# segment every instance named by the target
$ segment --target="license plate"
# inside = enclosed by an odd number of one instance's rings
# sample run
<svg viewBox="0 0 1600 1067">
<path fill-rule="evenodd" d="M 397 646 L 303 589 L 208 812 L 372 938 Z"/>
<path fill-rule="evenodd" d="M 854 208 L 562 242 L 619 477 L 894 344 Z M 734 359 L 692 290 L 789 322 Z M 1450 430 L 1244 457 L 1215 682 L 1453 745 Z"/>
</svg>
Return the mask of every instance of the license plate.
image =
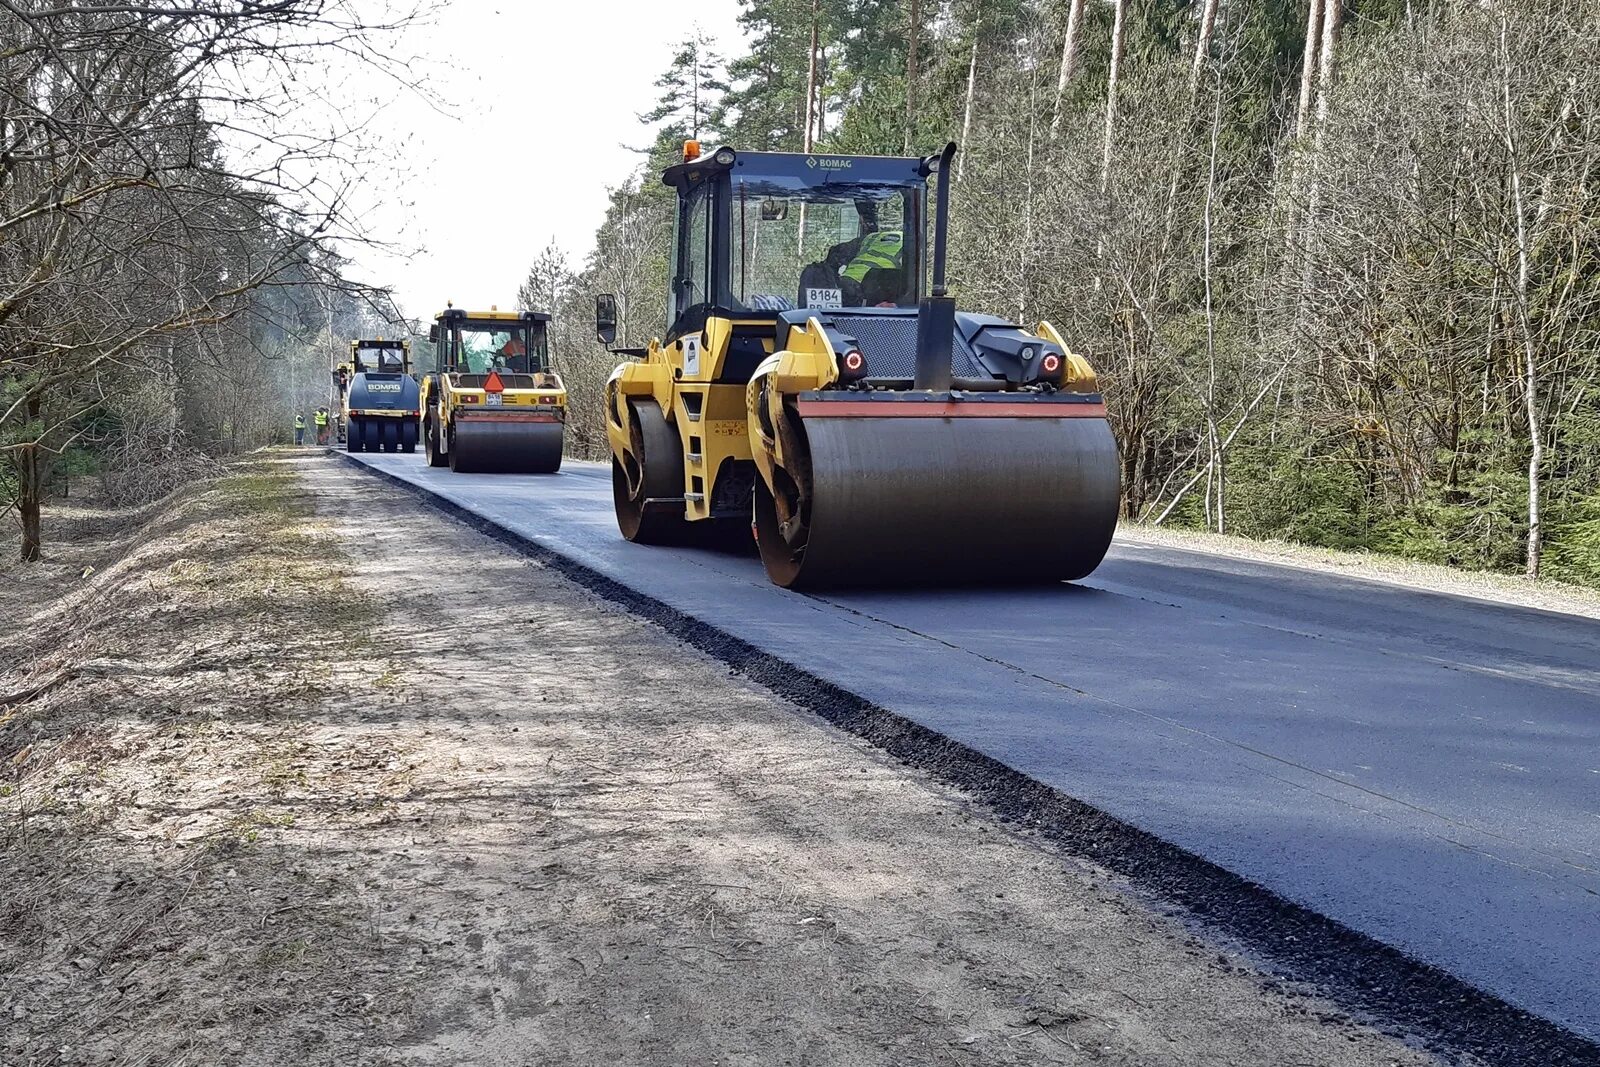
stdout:
<svg viewBox="0 0 1600 1067">
<path fill-rule="evenodd" d="M 485 402 L 487 406 L 502 406 L 502 395 L 498 393 L 486 393 Z"/>
</svg>

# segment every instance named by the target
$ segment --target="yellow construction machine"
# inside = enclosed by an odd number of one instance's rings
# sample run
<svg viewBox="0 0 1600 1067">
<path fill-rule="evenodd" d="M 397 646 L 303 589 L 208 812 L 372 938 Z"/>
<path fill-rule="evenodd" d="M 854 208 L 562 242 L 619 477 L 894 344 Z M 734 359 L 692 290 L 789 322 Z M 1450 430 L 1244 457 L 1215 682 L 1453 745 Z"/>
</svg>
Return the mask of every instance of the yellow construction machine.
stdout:
<svg viewBox="0 0 1600 1067">
<path fill-rule="evenodd" d="M 419 387 L 411 372 L 408 341 L 376 339 L 352 339 L 350 363 L 335 370 L 336 390 L 342 402 L 337 410 L 344 443 L 348 452 L 414 452 L 418 439 Z"/>
<path fill-rule="evenodd" d="M 428 334 L 436 355 L 436 370 L 422 380 L 421 425 L 428 463 L 461 472 L 553 473 L 559 469 L 562 457 L 567 395 L 558 375 L 550 371 L 548 353 L 548 314 L 539 312 L 473 312 L 451 307 L 438 314 Z"/>
<path fill-rule="evenodd" d="M 1074 580 L 1093 572 L 1110 545 L 1119 505 L 1119 459 L 1095 373 L 1048 322 L 1027 328 L 998 317 L 957 311 L 944 283 L 950 165 L 956 146 L 927 158 L 740 152 L 725 146 L 703 155 L 692 141 L 662 180 L 678 194 L 667 333 L 614 369 L 604 396 L 617 521 L 627 540 L 678 544 L 718 525 L 751 522 L 768 577 L 785 587 Z M 608 345 L 616 338 L 616 301 L 604 293 L 597 298 L 597 334 Z"/>
</svg>

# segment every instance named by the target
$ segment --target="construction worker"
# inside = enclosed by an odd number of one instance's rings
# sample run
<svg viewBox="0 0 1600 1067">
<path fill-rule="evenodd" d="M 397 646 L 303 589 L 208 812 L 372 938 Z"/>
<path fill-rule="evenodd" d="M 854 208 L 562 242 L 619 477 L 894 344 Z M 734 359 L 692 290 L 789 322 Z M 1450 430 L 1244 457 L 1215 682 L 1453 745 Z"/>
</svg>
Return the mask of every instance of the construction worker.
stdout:
<svg viewBox="0 0 1600 1067">
<path fill-rule="evenodd" d="M 494 369 L 507 370 L 518 372 L 529 370 L 526 363 L 527 350 L 519 332 L 512 332 L 505 343 L 496 350 L 494 361 Z"/>
<path fill-rule="evenodd" d="M 294 422 L 295 446 L 303 446 L 306 423 L 303 413 L 297 413 Z"/>
<path fill-rule="evenodd" d="M 318 445 L 326 445 L 328 441 L 328 426 L 329 416 L 327 407 L 319 407 L 314 414 L 314 421 L 316 429 L 316 437 Z"/>
<path fill-rule="evenodd" d="M 902 273 L 903 237 L 902 232 L 885 230 L 863 234 L 853 258 L 839 273 L 841 288 L 846 306 L 894 306 L 905 288 Z"/>
</svg>

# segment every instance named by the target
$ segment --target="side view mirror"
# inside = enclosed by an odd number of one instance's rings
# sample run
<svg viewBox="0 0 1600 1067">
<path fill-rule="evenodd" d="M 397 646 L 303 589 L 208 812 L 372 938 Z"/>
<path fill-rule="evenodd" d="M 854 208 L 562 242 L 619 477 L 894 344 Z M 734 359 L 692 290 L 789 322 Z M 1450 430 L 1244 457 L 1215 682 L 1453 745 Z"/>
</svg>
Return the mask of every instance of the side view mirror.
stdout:
<svg viewBox="0 0 1600 1067">
<path fill-rule="evenodd" d="M 429 325 L 428 340 L 432 343 L 437 343 L 439 339 L 439 329 L 437 323 Z"/>
<path fill-rule="evenodd" d="M 788 212 L 788 202 L 771 199 L 765 199 L 760 206 L 760 220 L 769 222 L 786 220 Z"/>
<path fill-rule="evenodd" d="M 609 293 L 596 295 L 596 335 L 599 342 L 608 346 L 614 345 L 617 334 L 617 308 L 615 296 Z"/>
</svg>

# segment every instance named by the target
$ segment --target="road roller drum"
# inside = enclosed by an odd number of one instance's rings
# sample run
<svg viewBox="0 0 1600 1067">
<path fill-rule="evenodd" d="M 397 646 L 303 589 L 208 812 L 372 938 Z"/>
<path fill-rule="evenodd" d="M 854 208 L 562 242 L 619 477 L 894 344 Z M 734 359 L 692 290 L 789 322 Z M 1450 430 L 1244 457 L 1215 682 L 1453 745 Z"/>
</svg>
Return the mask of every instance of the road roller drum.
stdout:
<svg viewBox="0 0 1600 1067">
<path fill-rule="evenodd" d="M 553 416 L 518 419 L 514 421 L 505 419 L 458 416 L 453 427 L 453 439 L 448 453 L 451 470 L 464 473 L 555 473 L 561 466 L 564 424 Z"/>
<path fill-rule="evenodd" d="M 812 413 L 800 417 L 809 451 L 809 496 L 801 536 L 786 538 L 780 529 L 771 493 L 762 482 L 755 506 L 756 533 L 765 568 L 776 583 L 794 587 L 882 584 L 1034 583 L 1082 578 L 1099 565 L 1115 529 L 1119 500 L 1115 442 L 1101 411 L 1086 411 L 1082 417 L 984 415 L 971 417 L 830 415 L 827 403 L 800 404 Z"/>
</svg>

